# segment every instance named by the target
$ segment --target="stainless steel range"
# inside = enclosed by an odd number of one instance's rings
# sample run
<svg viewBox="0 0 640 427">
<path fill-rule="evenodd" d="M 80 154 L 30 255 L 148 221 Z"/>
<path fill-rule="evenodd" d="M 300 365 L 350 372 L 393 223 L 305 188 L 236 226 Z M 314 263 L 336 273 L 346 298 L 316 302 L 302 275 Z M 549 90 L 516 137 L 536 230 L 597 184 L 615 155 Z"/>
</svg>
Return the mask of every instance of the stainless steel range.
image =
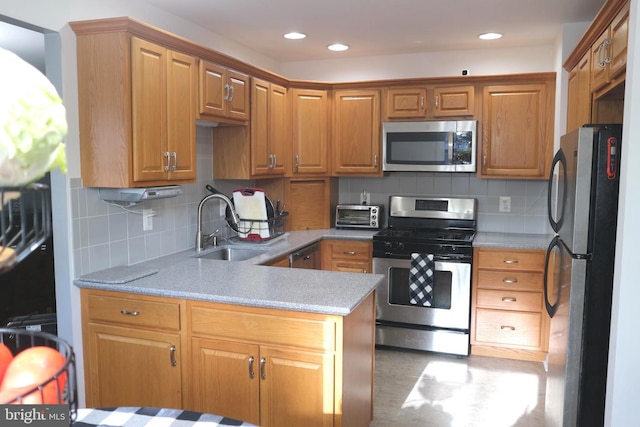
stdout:
<svg viewBox="0 0 640 427">
<path fill-rule="evenodd" d="M 388 346 L 447 353 L 468 357 L 470 346 L 469 332 L 470 326 L 472 246 L 476 228 L 476 213 L 477 201 L 473 199 L 391 196 L 389 202 L 388 227 L 373 236 L 373 273 L 385 274 L 386 280 L 377 288 L 376 315 L 376 344 Z M 433 255 L 432 269 L 433 273 L 428 305 L 417 302 L 410 296 L 410 268 L 415 266 L 412 261 L 412 253 L 415 258 L 427 255 Z"/>
</svg>

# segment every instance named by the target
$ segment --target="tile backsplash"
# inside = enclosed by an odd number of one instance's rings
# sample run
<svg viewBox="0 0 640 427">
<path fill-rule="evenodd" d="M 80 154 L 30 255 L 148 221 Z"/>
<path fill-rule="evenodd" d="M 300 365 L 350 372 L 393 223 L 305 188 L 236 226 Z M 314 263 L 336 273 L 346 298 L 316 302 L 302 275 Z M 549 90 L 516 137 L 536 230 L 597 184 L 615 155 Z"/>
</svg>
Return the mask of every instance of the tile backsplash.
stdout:
<svg viewBox="0 0 640 427">
<path fill-rule="evenodd" d="M 237 187 L 254 186 L 254 181 L 213 180 L 213 155 L 211 129 L 197 127 L 197 183 L 182 186 L 183 194 L 178 197 L 148 201 L 129 207 L 122 207 L 100 200 L 97 189 L 83 187 L 79 178 L 71 178 L 74 266 L 75 277 L 110 267 L 133 264 L 188 249 L 194 248 L 197 223 L 197 209 L 200 201 L 208 192 L 204 185 L 210 184 L 229 197 Z M 546 217 L 547 181 L 493 180 L 480 180 L 472 173 L 392 173 L 387 176 L 378 178 L 344 177 L 339 179 L 339 203 L 359 203 L 362 191 L 369 192 L 372 204 L 381 203 L 388 207 L 388 197 L 395 194 L 459 197 L 472 197 L 478 200 L 478 231 L 517 232 L 541 234 L 550 232 Z M 222 238 L 234 234 L 226 225 L 223 206 L 215 199 L 203 208 L 203 230 L 210 232 L 219 229 Z M 142 209 L 153 209 L 153 230 L 143 231 Z M 499 196 L 511 196 L 511 213 L 499 212 Z"/>
</svg>

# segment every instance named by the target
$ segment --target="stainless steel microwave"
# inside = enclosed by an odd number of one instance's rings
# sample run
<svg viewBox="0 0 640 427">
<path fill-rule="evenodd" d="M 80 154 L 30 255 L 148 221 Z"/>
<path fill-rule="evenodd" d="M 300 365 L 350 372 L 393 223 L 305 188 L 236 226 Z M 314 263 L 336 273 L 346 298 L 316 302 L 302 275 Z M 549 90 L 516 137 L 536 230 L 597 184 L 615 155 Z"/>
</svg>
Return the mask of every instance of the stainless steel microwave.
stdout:
<svg viewBox="0 0 640 427">
<path fill-rule="evenodd" d="M 383 122 L 383 171 L 415 171 L 438 172 L 476 172 L 477 121 L 425 121 L 403 122 Z"/>
<path fill-rule="evenodd" d="M 336 228 L 353 228 L 376 229 L 381 227 L 383 220 L 383 205 L 346 204 L 339 204 L 336 208 L 335 222 Z"/>
</svg>

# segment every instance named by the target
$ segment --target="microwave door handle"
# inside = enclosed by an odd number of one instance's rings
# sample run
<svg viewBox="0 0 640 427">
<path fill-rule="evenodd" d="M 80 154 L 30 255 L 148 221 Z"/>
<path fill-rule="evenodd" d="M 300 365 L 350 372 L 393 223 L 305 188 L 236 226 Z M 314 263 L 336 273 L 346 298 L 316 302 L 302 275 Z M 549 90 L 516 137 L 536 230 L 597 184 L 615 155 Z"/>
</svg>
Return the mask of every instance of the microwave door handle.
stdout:
<svg viewBox="0 0 640 427">
<path fill-rule="evenodd" d="M 453 132 L 448 133 L 448 164 L 451 165 L 453 164 L 453 155 L 454 143 Z"/>
</svg>

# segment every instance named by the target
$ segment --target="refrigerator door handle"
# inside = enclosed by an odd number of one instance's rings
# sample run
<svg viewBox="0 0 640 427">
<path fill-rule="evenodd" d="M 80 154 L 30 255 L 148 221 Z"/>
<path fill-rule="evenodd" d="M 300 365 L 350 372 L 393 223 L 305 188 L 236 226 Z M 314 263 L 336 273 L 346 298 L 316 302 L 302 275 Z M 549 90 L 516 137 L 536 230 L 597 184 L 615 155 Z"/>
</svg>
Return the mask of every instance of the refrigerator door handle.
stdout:
<svg viewBox="0 0 640 427">
<path fill-rule="evenodd" d="M 548 219 L 554 232 L 558 232 L 560 229 L 564 220 L 567 195 L 567 176 L 566 178 L 567 163 L 565 155 L 562 149 L 559 149 L 554 156 L 548 181 L 548 190 L 547 194 L 548 198 L 547 203 Z M 559 182 L 563 187 L 561 197 L 557 199 L 561 204 L 561 209 L 558 216 L 558 221 L 556 222 L 551 211 L 552 203 L 553 183 L 554 173 L 557 165 L 561 165 L 560 171 L 562 175 L 558 177 Z"/>
<path fill-rule="evenodd" d="M 559 236 L 555 236 L 550 243 L 546 252 L 544 273 L 543 288 L 544 299 L 546 310 L 550 317 L 553 318 L 558 308 L 559 298 L 555 302 L 554 304 L 551 304 L 549 300 L 549 264 L 551 256 L 551 252 L 555 246 L 558 246 L 560 240 Z M 558 286 L 561 284 L 556 284 L 554 285 Z"/>
</svg>

